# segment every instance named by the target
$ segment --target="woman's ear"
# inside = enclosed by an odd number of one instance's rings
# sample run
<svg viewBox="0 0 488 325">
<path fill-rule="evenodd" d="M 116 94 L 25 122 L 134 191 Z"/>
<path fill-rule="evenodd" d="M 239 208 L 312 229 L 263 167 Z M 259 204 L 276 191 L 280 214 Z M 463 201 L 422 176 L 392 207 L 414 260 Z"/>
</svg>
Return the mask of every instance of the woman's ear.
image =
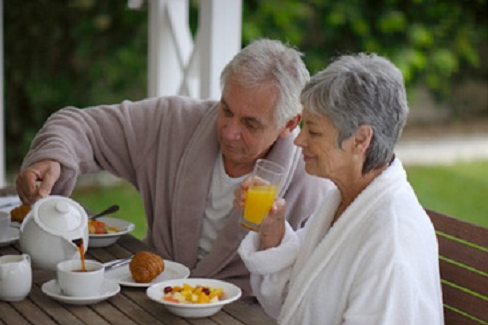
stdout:
<svg viewBox="0 0 488 325">
<path fill-rule="evenodd" d="M 354 153 L 361 154 L 361 155 L 365 153 L 369 147 L 373 136 L 373 130 L 371 126 L 369 125 L 363 124 L 358 127 L 358 129 L 355 134 L 354 137 L 353 149 Z"/>
<path fill-rule="evenodd" d="M 300 124 L 302 116 L 300 115 L 302 114 L 298 114 L 288 121 L 281 131 L 279 136 L 284 138 L 285 137 L 286 137 Z"/>
</svg>

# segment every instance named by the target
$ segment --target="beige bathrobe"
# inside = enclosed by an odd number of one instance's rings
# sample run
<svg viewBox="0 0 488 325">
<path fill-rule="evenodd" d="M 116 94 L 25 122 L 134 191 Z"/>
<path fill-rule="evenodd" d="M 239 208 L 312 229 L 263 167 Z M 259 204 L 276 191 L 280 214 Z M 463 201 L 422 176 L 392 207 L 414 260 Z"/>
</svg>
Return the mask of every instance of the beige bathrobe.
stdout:
<svg viewBox="0 0 488 325">
<path fill-rule="evenodd" d="M 201 101 L 183 97 L 161 97 L 135 102 L 125 101 L 119 105 L 101 106 L 82 109 L 68 108 L 59 111 L 51 116 L 34 140 L 32 146 L 23 163 L 23 168 L 45 158 L 54 159 L 62 163 L 62 175 L 54 189 L 54 194 L 70 195 L 78 175 L 106 170 L 132 183 L 138 190 L 142 197 L 148 225 L 147 240 L 163 257 L 186 265 L 191 269 L 193 277 L 209 277 L 227 280 L 240 286 L 246 295 L 250 294 L 249 275 L 236 251 L 240 242 L 247 232 L 238 225 L 238 213 L 232 210 L 231 217 L 220 233 L 208 256 L 199 261 L 197 255 L 203 216 L 213 168 L 219 149 L 216 133 L 216 125 L 218 101 Z M 295 228 L 315 210 L 320 199 L 331 183 L 306 175 L 300 149 L 292 144 L 296 132 L 287 138 L 278 140 L 273 146 L 267 158 L 279 162 L 287 168 L 287 176 L 281 194 L 287 201 L 293 216 L 289 221 Z"/>
</svg>

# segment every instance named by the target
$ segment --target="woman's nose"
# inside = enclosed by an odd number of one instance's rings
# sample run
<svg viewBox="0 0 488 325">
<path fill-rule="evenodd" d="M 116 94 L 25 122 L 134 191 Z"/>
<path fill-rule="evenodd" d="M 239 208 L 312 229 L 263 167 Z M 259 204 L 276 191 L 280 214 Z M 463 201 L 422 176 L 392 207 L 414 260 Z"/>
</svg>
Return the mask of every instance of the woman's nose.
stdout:
<svg viewBox="0 0 488 325">
<path fill-rule="evenodd" d="M 303 144 L 304 141 L 303 140 L 303 131 L 302 129 L 294 140 L 294 144 L 297 146 L 301 147 L 305 146 Z"/>
</svg>

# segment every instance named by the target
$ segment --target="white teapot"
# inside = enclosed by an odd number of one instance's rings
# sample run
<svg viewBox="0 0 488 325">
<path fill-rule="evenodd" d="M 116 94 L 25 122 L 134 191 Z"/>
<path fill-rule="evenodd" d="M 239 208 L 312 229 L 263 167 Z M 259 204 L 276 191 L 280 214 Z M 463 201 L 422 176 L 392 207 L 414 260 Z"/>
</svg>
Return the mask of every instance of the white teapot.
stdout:
<svg viewBox="0 0 488 325">
<path fill-rule="evenodd" d="M 22 223 L 20 230 L 20 247 L 23 253 L 30 254 L 32 261 L 32 267 L 37 268 L 55 270 L 58 263 L 67 259 L 80 259 L 80 252 L 78 246 L 82 239 L 83 249 L 83 253 L 87 251 L 89 237 L 88 232 L 88 218 L 86 213 L 80 204 L 69 198 L 61 196 L 52 195 L 38 201 L 32 206 L 31 210 Z"/>
</svg>

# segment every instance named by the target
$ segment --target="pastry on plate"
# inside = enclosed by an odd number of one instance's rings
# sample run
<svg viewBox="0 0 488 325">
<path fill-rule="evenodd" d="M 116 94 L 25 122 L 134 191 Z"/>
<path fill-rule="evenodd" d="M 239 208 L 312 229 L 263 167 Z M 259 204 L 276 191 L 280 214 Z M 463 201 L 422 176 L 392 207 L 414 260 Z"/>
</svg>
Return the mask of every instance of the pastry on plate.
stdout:
<svg viewBox="0 0 488 325">
<path fill-rule="evenodd" d="M 129 265 L 130 272 L 135 282 L 140 283 L 149 283 L 165 270 L 164 260 L 160 256 L 154 253 L 146 251 L 140 251 L 133 257 Z"/>
</svg>

